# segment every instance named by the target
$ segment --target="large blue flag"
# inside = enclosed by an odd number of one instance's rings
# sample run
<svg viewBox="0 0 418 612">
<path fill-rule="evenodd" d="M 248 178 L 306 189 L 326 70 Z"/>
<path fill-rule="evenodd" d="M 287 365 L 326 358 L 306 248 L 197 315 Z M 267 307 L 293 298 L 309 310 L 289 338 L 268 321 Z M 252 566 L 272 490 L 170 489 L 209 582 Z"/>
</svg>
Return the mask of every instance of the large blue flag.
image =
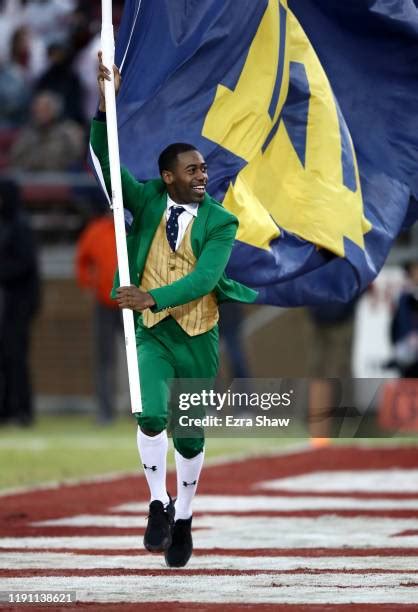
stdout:
<svg viewBox="0 0 418 612">
<path fill-rule="evenodd" d="M 230 276 L 260 290 L 260 302 L 287 306 L 347 301 L 366 288 L 379 271 L 398 232 L 418 217 L 418 10 L 413 0 L 216 0 L 127 0 L 117 41 L 116 63 L 121 66 L 123 80 L 117 103 L 122 164 L 143 181 L 158 176 L 157 160 L 161 150 L 173 141 L 192 142 L 205 155 L 209 168 L 209 192 L 240 218 L 240 228 L 228 268 Z"/>
</svg>

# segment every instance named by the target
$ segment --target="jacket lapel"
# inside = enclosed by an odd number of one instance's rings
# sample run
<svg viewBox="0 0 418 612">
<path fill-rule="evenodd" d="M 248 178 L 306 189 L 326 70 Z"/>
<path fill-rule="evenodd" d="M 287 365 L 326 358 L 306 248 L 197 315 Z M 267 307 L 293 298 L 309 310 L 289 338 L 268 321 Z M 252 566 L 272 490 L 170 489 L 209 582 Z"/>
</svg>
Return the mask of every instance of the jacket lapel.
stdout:
<svg viewBox="0 0 418 612">
<path fill-rule="evenodd" d="M 209 195 L 205 194 L 204 200 L 199 206 L 198 213 L 193 225 L 191 233 L 191 244 L 193 252 L 195 257 L 199 257 L 201 252 L 205 236 L 206 230 L 207 220 L 210 208 L 210 200 Z"/>
</svg>

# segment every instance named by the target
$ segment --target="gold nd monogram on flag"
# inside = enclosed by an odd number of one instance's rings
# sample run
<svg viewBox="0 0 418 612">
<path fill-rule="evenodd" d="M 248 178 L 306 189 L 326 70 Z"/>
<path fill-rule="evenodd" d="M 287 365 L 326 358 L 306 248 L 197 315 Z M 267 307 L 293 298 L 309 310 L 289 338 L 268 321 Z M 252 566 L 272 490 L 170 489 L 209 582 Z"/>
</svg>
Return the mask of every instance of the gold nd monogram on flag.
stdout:
<svg viewBox="0 0 418 612">
<path fill-rule="evenodd" d="M 326 75 L 308 38 L 284 0 L 270 0 L 253 40 L 240 76 L 234 91 L 220 84 L 205 120 L 202 135 L 245 160 L 247 164 L 230 184 L 224 199 L 224 205 L 240 218 L 240 225 L 237 237 L 240 241 L 267 250 L 271 241 L 280 235 L 279 226 L 340 256 L 344 256 L 344 237 L 364 249 L 364 236 L 372 227 L 364 215 L 363 201 L 355 152 L 350 135 Z"/>
</svg>

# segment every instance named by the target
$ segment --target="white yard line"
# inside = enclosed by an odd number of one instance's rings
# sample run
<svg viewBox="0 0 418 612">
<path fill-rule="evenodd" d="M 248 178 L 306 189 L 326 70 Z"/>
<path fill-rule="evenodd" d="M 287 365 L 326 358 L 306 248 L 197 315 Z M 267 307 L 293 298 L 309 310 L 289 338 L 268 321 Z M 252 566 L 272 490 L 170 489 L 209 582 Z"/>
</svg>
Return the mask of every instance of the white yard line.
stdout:
<svg viewBox="0 0 418 612">
<path fill-rule="evenodd" d="M 222 546 L 225 550 L 236 549 L 246 550 L 253 549 L 276 548 L 279 555 L 282 548 L 328 548 L 332 549 L 347 548 L 418 548 L 418 535 L 404 536 L 396 535 L 408 530 L 417 531 L 417 520 L 374 517 L 344 517 L 333 515 L 321 515 L 315 518 L 297 517 L 282 517 L 214 515 L 196 516 L 194 539 L 196 549 L 213 549 Z M 111 549 L 138 548 L 140 536 L 95 536 L 91 537 L 78 535 L 77 537 L 23 538 L 5 538 L 0 541 L 0 548 L 12 547 L 25 548 L 107 548 Z M 73 527 L 103 527 L 140 529 L 145 527 L 145 516 L 135 517 L 100 515 L 79 515 L 79 516 L 43 522 L 42 525 Z"/>
<path fill-rule="evenodd" d="M 283 495 L 278 496 L 272 495 L 237 496 L 217 495 L 209 495 L 201 494 L 196 496 L 193 505 L 194 512 L 251 512 L 321 510 L 377 510 L 418 510 L 418 499 L 384 499 L 384 492 L 382 492 L 382 499 L 371 499 L 348 497 L 318 497 L 312 496 L 294 497 Z M 112 508 L 113 513 L 121 513 L 142 514 L 148 510 L 148 502 L 131 502 Z"/>
<path fill-rule="evenodd" d="M 321 471 L 260 482 L 254 488 L 259 489 L 298 491 L 309 491 L 313 493 L 323 492 L 332 493 L 340 492 L 367 493 L 391 493 L 418 493 L 418 469 L 385 468 L 376 470 L 355 470 Z"/>
<path fill-rule="evenodd" d="M 274 570 L 278 571 L 311 570 L 326 571 L 330 570 L 347 571 L 383 570 L 391 572 L 400 571 L 410 572 L 413 567 L 418 573 L 418 556 L 410 556 L 402 557 L 398 556 L 386 557 L 372 556 L 350 557 L 320 557 L 240 556 L 216 555 L 193 556 L 184 571 L 202 569 L 215 570 Z M 167 569 L 162 555 L 86 555 L 69 552 L 65 553 L 49 552 L 41 553 L 21 551 L 17 552 L 0 552 L 0 569 L 22 571 L 30 569 L 40 569 L 45 570 L 44 574 L 53 569 L 72 570 L 117 569 L 133 569 L 144 570 Z M 417 582 L 418 574 L 414 574 Z"/>
</svg>

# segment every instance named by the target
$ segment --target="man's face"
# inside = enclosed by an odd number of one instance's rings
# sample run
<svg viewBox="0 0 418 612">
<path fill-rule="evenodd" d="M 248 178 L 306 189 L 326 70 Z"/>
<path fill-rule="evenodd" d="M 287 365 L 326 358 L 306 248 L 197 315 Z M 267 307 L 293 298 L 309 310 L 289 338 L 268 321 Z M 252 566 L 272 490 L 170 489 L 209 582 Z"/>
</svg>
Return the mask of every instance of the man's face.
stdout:
<svg viewBox="0 0 418 612">
<path fill-rule="evenodd" d="M 177 163 L 172 171 L 163 171 L 162 177 L 167 187 L 167 190 L 171 198 L 177 203 L 187 204 L 188 203 L 201 203 L 205 195 L 208 178 L 206 162 L 201 154 L 197 151 L 187 151 L 177 155 Z"/>
</svg>

